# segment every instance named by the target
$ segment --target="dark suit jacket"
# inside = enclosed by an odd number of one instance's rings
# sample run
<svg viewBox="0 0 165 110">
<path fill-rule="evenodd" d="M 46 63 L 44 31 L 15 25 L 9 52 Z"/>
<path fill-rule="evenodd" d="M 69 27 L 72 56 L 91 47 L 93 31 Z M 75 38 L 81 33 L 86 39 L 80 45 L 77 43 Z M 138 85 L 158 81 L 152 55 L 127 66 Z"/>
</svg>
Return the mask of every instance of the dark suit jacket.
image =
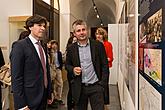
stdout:
<svg viewBox="0 0 165 110">
<path fill-rule="evenodd" d="M 11 66 L 12 89 L 14 97 L 14 101 L 15 109 L 18 109 L 26 106 L 27 104 L 31 110 L 36 110 L 40 104 L 43 97 L 44 89 L 44 75 L 42 65 L 40 59 L 34 46 L 28 36 L 27 38 L 26 38 L 22 40 L 18 41 L 16 41 L 12 46 L 12 50 L 10 54 Z M 50 72 L 48 63 L 48 59 L 46 64 L 47 70 L 48 85 L 47 89 L 48 97 L 51 98 L 51 93 Z"/>
<path fill-rule="evenodd" d="M 62 70 L 63 64 L 62 57 L 62 53 L 59 51 L 57 51 L 58 60 L 60 65 L 59 68 L 61 70 Z"/>
<path fill-rule="evenodd" d="M 109 73 L 108 62 L 105 51 L 105 49 L 102 43 L 94 40 L 90 39 L 90 43 L 92 62 L 96 73 L 99 80 L 99 84 L 103 86 L 105 88 L 107 88 L 108 81 L 109 77 Z M 74 103 L 78 103 L 81 91 L 81 84 L 82 78 L 81 80 L 81 75 L 79 76 L 75 76 L 73 72 L 73 68 L 76 67 L 81 67 L 80 63 L 79 52 L 77 43 L 73 43 L 75 44 L 70 44 L 72 45 L 68 48 L 66 58 L 66 69 L 69 75 L 68 74 L 70 81 L 71 79 L 71 84 L 72 94 L 73 100 L 76 102 Z"/>
</svg>

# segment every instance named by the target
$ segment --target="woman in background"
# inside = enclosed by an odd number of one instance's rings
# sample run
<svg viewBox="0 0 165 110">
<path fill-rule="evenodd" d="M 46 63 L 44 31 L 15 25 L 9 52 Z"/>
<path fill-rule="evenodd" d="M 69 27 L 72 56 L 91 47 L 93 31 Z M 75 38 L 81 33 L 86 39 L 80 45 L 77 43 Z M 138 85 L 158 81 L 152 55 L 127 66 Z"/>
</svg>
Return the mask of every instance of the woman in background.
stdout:
<svg viewBox="0 0 165 110">
<path fill-rule="evenodd" d="M 112 67 L 113 57 L 113 48 L 111 42 L 108 41 L 108 36 L 107 31 L 103 28 L 98 28 L 96 31 L 95 36 L 96 34 L 96 40 L 98 40 L 103 43 L 105 48 L 108 60 L 109 67 L 111 68 Z"/>
<path fill-rule="evenodd" d="M 29 36 L 30 33 L 26 30 L 24 31 L 22 31 L 19 36 L 18 40 L 21 40 Z"/>
<path fill-rule="evenodd" d="M 100 27 L 99 29 L 98 27 L 95 33 L 96 39 L 97 40 L 103 43 L 105 48 L 108 61 L 109 68 L 113 67 L 112 66 L 113 58 L 113 48 L 111 42 L 108 41 L 108 36 L 107 31 L 103 28 Z M 107 110 L 107 106 L 109 103 L 109 89 L 108 89 L 104 91 L 107 91 L 105 95 L 104 94 L 104 98 L 105 110 Z"/>
</svg>

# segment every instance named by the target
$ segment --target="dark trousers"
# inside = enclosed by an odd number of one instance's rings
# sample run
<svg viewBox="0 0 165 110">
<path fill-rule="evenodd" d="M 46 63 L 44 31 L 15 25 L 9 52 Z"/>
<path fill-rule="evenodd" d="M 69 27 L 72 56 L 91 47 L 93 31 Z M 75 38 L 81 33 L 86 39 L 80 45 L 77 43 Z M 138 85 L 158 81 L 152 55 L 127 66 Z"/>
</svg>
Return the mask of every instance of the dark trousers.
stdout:
<svg viewBox="0 0 165 110">
<path fill-rule="evenodd" d="M 67 74 L 68 83 L 69 87 L 69 90 L 67 96 L 67 110 L 73 110 L 73 109 L 75 105 L 72 98 L 72 92 L 71 83 L 71 79 L 69 75 L 69 74 Z"/>
<path fill-rule="evenodd" d="M 73 103 L 72 97 L 71 84 L 69 80 L 68 79 L 69 90 L 67 96 L 67 110 L 73 110 L 74 106 L 74 101 Z"/>
<path fill-rule="evenodd" d="M 78 104 L 76 104 L 75 109 L 76 110 L 87 110 L 88 105 L 88 101 L 89 99 L 92 110 L 104 110 L 104 90 L 102 86 L 97 84 L 93 85 L 89 85 L 85 86 L 87 85 L 82 85 L 82 89 L 80 99 Z"/>
<path fill-rule="evenodd" d="M 46 110 L 47 102 L 47 89 L 44 89 L 44 94 L 41 102 L 37 110 Z"/>
<path fill-rule="evenodd" d="M 67 110 L 73 110 L 74 106 L 74 103 L 72 99 L 72 95 L 71 90 L 68 91 L 67 100 Z"/>
<path fill-rule="evenodd" d="M 1 85 L 1 81 L 0 83 L 0 110 L 2 110 L 2 92 Z"/>
</svg>

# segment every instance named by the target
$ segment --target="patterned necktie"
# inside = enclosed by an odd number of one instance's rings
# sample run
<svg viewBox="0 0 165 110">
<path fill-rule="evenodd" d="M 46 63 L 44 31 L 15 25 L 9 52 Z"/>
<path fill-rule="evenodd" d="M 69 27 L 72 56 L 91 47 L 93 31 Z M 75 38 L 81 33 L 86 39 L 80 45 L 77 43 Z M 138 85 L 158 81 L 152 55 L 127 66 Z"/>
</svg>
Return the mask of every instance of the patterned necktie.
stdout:
<svg viewBox="0 0 165 110">
<path fill-rule="evenodd" d="M 35 43 L 38 44 L 39 54 L 40 54 L 40 58 L 44 72 L 44 85 L 46 89 L 47 87 L 48 82 L 47 79 L 46 66 L 45 60 L 44 57 L 44 53 L 40 42 Z"/>
</svg>

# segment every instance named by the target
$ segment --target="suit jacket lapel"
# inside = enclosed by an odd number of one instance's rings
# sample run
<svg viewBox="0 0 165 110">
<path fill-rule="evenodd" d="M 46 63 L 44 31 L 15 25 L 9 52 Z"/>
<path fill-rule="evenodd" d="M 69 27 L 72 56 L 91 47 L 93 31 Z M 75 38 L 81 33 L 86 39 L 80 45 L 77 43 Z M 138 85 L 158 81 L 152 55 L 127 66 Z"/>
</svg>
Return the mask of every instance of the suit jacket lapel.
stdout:
<svg viewBox="0 0 165 110">
<path fill-rule="evenodd" d="M 27 43 L 33 52 L 37 59 L 37 61 L 38 59 L 42 67 L 41 61 L 37 52 L 33 44 L 29 38 L 28 36 L 26 39 Z"/>
<path fill-rule="evenodd" d="M 82 66 L 80 65 L 80 61 L 79 52 L 78 45 L 79 44 L 75 43 L 74 50 L 74 55 L 76 56 L 74 56 L 76 63 L 77 66 Z"/>
<path fill-rule="evenodd" d="M 95 44 L 91 39 L 89 39 L 90 43 L 91 55 L 92 61 L 95 65 L 95 57 L 96 59 L 95 48 L 96 50 Z M 75 51 L 74 56 L 75 54 L 74 58 L 76 59 L 76 62 L 77 66 L 81 66 L 80 63 L 79 53 L 78 44 L 77 43 L 73 44 L 75 45 L 74 48 L 74 53 Z"/>
<path fill-rule="evenodd" d="M 91 55 L 92 61 L 95 65 L 95 56 L 96 58 L 95 53 L 96 51 L 95 50 L 96 48 L 94 42 L 90 39 L 89 38 L 90 43 Z"/>
</svg>

